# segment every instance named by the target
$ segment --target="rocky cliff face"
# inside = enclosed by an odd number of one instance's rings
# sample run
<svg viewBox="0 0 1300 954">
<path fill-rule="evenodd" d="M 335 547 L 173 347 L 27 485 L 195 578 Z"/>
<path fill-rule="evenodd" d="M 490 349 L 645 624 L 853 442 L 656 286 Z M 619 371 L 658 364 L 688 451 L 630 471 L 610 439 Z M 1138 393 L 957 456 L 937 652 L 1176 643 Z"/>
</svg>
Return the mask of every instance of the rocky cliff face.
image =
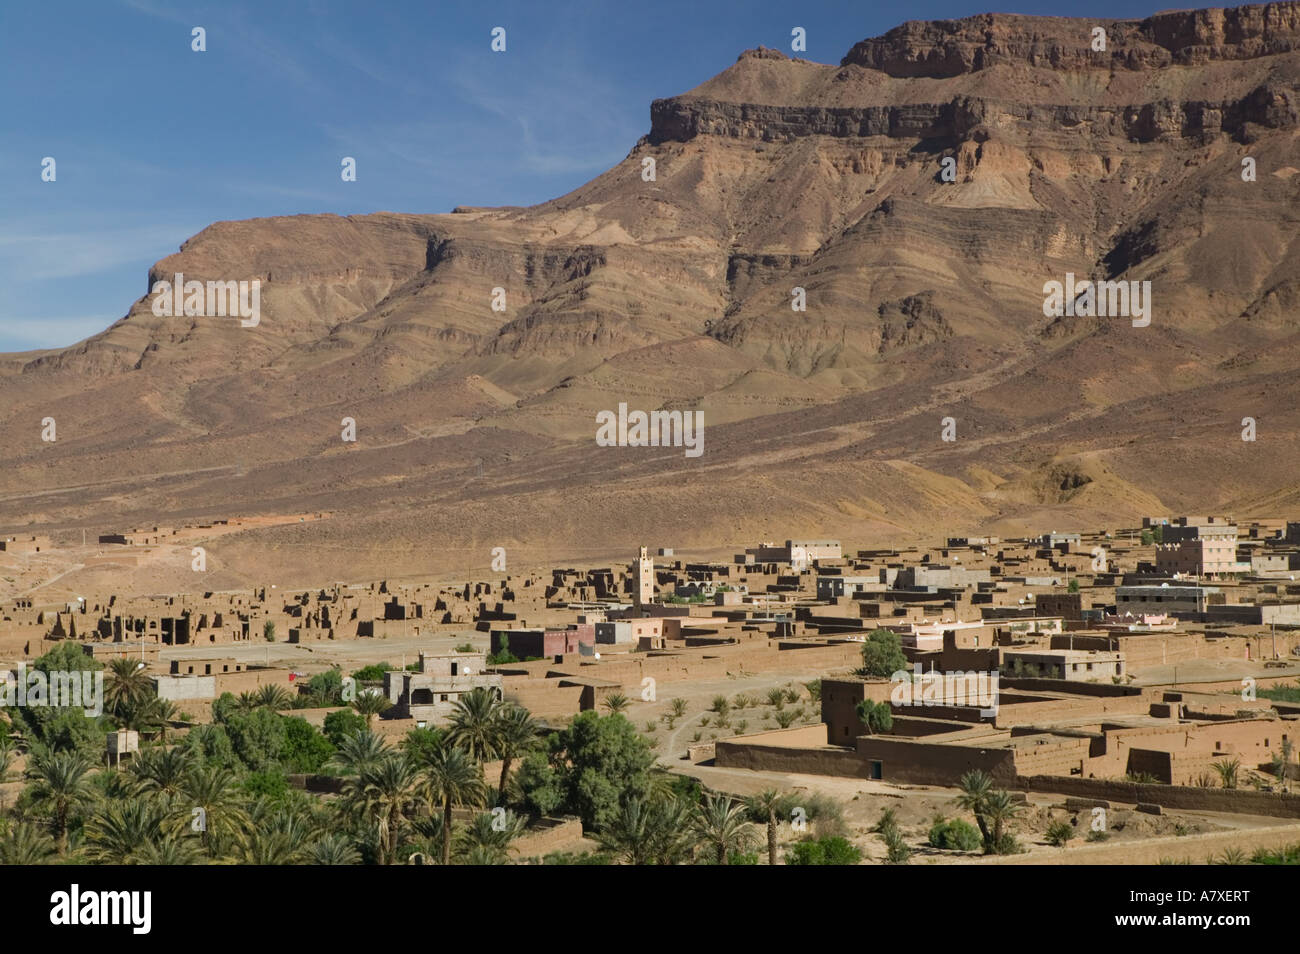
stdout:
<svg viewBox="0 0 1300 954">
<path fill-rule="evenodd" d="M 821 531 L 848 538 L 1079 519 L 1094 523 L 1161 509 L 1287 508 L 1300 494 L 1281 447 L 1300 434 L 1295 356 L 1300 275 L 1297 133 L 1300 3 L 1284 3 L 1109 21 L 991 15 L 903 26 L 854 45 L 839 64 L 817 64 L 757 49 L 693 91 L 651 104 L 650 130 L 621 164 L 571 193 L 533 208 L 461 209 L 450 215 L 303 216 L 214 224 L 153 268 L 148 278 L 261 279 L 263 320 L 255 329 L 217 318 L 155 318 L 145 295 L 110 329 L 67 350 L 0 358 L 0 432 L 12 453 L 0 482 L 0 518 L 53 526 L 155 522 L 172 515 L 323 508 L 340 517 L 299 531 L 346 550 L 358 539 L 429 541 L 448 549 L 527 538 L 620 548 L 643 536 L 734 545 L 750 537 Z M 704 409 L 709 434 L 703 458 L 593 446 L 594 413 L 619 405 Z M 1044 284 L 1067 275 L 1152 284 L 1152 323 L 1043 314 Z M 33 445 L 31 421 L 57 416 L 58 444 Z M 338 421 L 355 418 L 362 439 L 342 446 Z M 1261 420 L 1259 443 L 1239 440 L 1244 416 Z M 958 442 L 939 441 L 939 419 L 958 420 Z M 1060 492 L 1052 473 L 1086 476 Z M 1106 31 L 1106 51 L 1092 49 L 1094 27 Z"/>
<path fill-rule="evenodd" d="M 1127 69 L 1141 71 L 1180 66 L 1200 66 L 1215 60 L 1248 60 L 1300 50 L 1300 6 L 1289 2 L 1238 7 L 1161 13 L 1140 21 L 1093 21 L 990 14 L 953 21 L 905 23 L 884 35 L 857 43 L 842 60 L 842 65 L 858 65 L 896 77 L 952 77 L 1008 64 L 1071 71 Z M 1092 28 L 1105 29 L 1106 50 L 1094 49 Z"/>
</svg>

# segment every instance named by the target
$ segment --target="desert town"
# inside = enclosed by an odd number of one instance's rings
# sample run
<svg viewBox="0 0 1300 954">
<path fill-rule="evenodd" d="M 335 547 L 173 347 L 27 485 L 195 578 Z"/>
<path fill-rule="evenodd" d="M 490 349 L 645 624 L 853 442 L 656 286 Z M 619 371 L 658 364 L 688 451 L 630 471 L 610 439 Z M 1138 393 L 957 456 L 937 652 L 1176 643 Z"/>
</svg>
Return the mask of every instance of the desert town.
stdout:
<svg viewBox="0 0 1300 954">
<path fill-rule="evenodd" d="M 219 769 L 243 796 L 246 834 L 202 829 L 203 854 L 254 862 L 262 850 L 323 863 L 425 863 L 507 863 L 908 863 L 1236 863 L 1294 855 L 1300 842 L 1295 745 L 1300 703 L 1300 522 L 1151 516 L 1139 526 L 1086 532 L 1048 529 L 1035 538 L 953 537 L 933 547 L 846 550 L 838 540 L 762 541 L 723 561 L 696 561 L 669 548 L 640 547 L 625 564 L 511 573 L 453 584 L 394 581 L 151 596 L 100 594 L 47 606 L 37 589 L 2 606 L 0 660 L 11 688 L 35 671 L 104 668 L 104 717 L 10 710 L 3 803 L 13 822 L 0 854 L 23 851 L 15 833 L 51 840 L 28 861 L 70 853 L 116 861 L 191 851 L 160 808 L 156 838 L 105 848 L 113 807 L 85 800 L 76 823 L 50 812 L 52 762 L 77 758 L 82 772 L 133 780 L 132 797 L 167 786 L 167 774 Z M 364 833 L 375 820 L 372 764 L 357 746 L 446 760 L 444 739 L 470 757 L 476 781 L 436 799 L 446 818 L 387 818 L 373 844 Z M 687 817 L 696 842 L 668 845 L 629 834 L 628 812 L 646 809 L 653 786 L 590 798 L 575 775 L 584 766 L 615 786 L 624 767 L 579 753 L 586 733 L 609 733 L 644 778 L 660 778 Z M 253 835 L 263 813 L 273 829 L 295 812 L 321 812 L 334 805 L 362 831 L 348 847 L 337 834 L 289 847 Z M 136 555 L 214 527 L 136 529 L 100 536 L 98 549 Z M 10 572 L 59 546 L 46 537 L 14 534 L 0 542 L 0 568 Z M 504 731 L 512 716 L 526 724 L 522 734 Z"/>
</svg>

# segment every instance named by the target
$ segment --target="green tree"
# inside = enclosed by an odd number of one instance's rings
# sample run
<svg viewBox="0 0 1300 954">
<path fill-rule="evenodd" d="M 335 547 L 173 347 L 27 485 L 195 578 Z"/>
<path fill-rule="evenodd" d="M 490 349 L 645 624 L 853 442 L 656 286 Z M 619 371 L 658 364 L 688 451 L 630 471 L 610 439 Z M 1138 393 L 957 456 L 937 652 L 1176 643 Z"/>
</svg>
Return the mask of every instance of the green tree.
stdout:
<svg viewBox="0 0 1300 954">
<path fill-rule="evenodd" d="M 973 813 L 986 849 L 991 845 L 991 834 L 986 817 L 987 802 L 992 792 L 992 778 L 981 770 L 972 770 L 962 776 L 959 783 L 961 792 L 956 801 L 958 806 Z"/>
<path fill-rule="evenodd" d="M 624 716 L 617 714 L 601 716 L 591 710 L 576 715 L 567 728 L 550 736 L 548 740 L 548 760 L 554 777 L 538 776 L 539 782 L 555 781 L 563 795 L 558 806 L 581 816 L 586 826 L 595 829 L 603 828 L 619 810 L 619 806 L 630 796 L 646 797 L 650 789 L 650 770 L 655 760 L 652 748 Z M 534 781 L 533 773 L 528 773 L 528 782 Z M 529 789 L 524 787 L 525 798 L 529 796 Z M 521 787 L 525 780 L 521 769 Z"/>
<path fill-rule="evenodd" d="M 53 839 L 36 825 L 26 821 L 18 821 L 10 824 L 0 840 L 0 864 L 30 866 L 46 863 L 55 852 L 55 845 Z"/>
<path fill-rule="evenodd" d="M 235 754 L 245 767 L 255 770 L 261 770 L 280 759 L 286 740 L 285 719 L 269 708 L 258 708 L 251 712 L 233 715 L 228 719 L 224 727 L 229 737 Z"/>
<path fill-rule="evenodd" d="M 879 628 L 869 633 L 862 649 L 863 671 L 865 675 L 889 679 L 895 672 L 907 670 L 907 661 L 902 649 L 899 635 L 883 628 Z"/>
<path fill-rule="evenodd" d="M 506 864 L 509 859 L 509 844 L 523 833 L 525 825 L 523 817 L 504 809 L 490 813 L 481 813 L 475 816 L 468 825 L 458 831 L 455 837 L 455 848 L 458 855 L 470 864 Z"/>
<path fill-rule="evenodd" d="M 348 810 L 361 816 L 374 826 L 380 847 L 379 864 L 391 864 L 395 855 L 398 837 L 404 824 L 418 810 L 421 779 L 415 767 L 400 752 L 388 751 L 377 761 L 367 766 L 356 779 L 350 781 L 345 791 L 344 802 Z"/>
<path fill-rule="evenodd" d="M 357 712 L 365 718 L 367 728 L 371 725 L 374 716 L 383 713 L 393 706 L 391 701 L 380 692 L 362 691 L 352 700 L 351 705 Z"/>
<path fill-rule="evenodd" d="M 158 842 L 163 836 L 164 813 L 160 805 L 150 798 L 137 797 L 124 800 L 112 800 L 103 803 L 87 822 L 85 830 L 86 852 L 91 861 L 102 864 L 123 865 L 141 862 L 140 855 L 152 844 Z"/>
<path fill-rule="evenodd" d="M 293 698 L 284 687 L 272 684 L 266 684 L 259 687 L 255 694 L 256 704 L 260 707 L 264 707 L 274 711 L 292 708 Z"/>
<path fill-rule="evenodd" d="M 421 766 L 425 789 L 430 806 L 439 805 L 443 810 L 443 845 L 442 864 L 450 864 L 452 819 L 452 809 L 457 806 L 472 806 L 480 804 L 486 792 L 480 765 L 462 749 L 446 744 L 433 752 Z"/>
<path fill-rule="evenodd" d="M 169 749 L 158 747 L 147 748 L 139 752 L 127 767 L 127 774 L 132 779 L 136 792 L 147 795 L 156 794 L 174 796 L 181 791 L 185 775 L 192 766 L 194 760 L 192 750 L 178 746 Z"/>
<path fill-rule="evenodd" d="M 476 761 L 485 761 L 496 757 L 498 748 L 499 718 L 503 704 L 492 690 L 484 687 L 477 687 L 464 694 L 456 701 L 449 719 L 447 742 L 464 751 Z"/>
<path fill-rule="evenodd" d="M 244 842 L 250 826 L 250 820 L 243 805 L 237 776 L 228 768 L 216 765 L 196 765 L 186 776 L 179 799 L 175 799 L 175 810 L 168 824 L 174 833 L 182 835 L 194 831 L 197 826 L 203 848 L 212 856 L 221 848 L 237 848 Z"/>
<path fill-rule="evenodd" d="M 1024 807 L 1008 792 L 1002 790 L 989 793 L 985 801 L 984 812 L 991 828 L 992 842 L 992 852 L 1000 854 L 1005 854 L 1015 850 L 1014 845 L 1009 842 L 1004 830 L 1006 824 L 1018 816 Z"/>
<path fill-rule="evenodd" d="M 671 797 L 646 797 L 631 795 L 611 813 L 605 827 L 596 834 L 596 839 L 602 848 L 631 865 L 674 865 L 684 857 L 688 849 L 685 835 L 690 819 L 681 801 Z"/>
<path fill-rule="evenodd" d="M 74 812 L 93 799 L 88 777 L 90 762 L 76 753 L 57 752 L 52 754 L 34 754 L 26 773 L 33 782 L 28 791 L 34 806 L 49 813 L 59 855 L 67 855 L 69 822 Z"/>
<path fill-rule="evenodd" d="M 330 763 L 331 766 L 349 775 L 360 775 L 372 767 L 385 757 L 386 751 L 383 739 L 368 729 L 363 730 L 343 737 Z"/>
<path fill-rule="evenodd" d="M 364 717 L 349 708 L 336 710 L 327 714 L 323 722 L 323 732 L 330 742 L 336 747 L 342 743 L 343 738 L 367 729 L 367 724 Z"/>
<path fill-rule="evenodd" d="M 196 762 L 233 768 L 240 764 L 229 735 L 224 725 L 201 725 L 193 728 L 186 736 L 180 745 L 194 756 Z"/>
<path fill-rule="evenodd" d="M 280 757 L 282 762 L 289 771 L 305 773 L 317 773 L 335 753 L 335 746 L 317 729 L 301 717 L 284 717 L 285 738 Z"/>
<path fill-rule="evenodd" d="M 135 707 L 154 696 L 152 684 L 145 671 L 145 664 L 133 657 L 121 657 L 111 661 L 104 685 L 104 705 L 107 711 L 120 717 L 123 712 Z"/>
<path fill-rule="evenodd" d="M 341 670 L 337 668 L 332 668 L 324 672 L 311 676 L 308 682 L 308 692 L 319 705 L 337 705 L 341 703 L 343 687 Z"/>
<path fill-rule="evenodd" d="M 497 755 L 502 759 L 502 764 L 499 787 L 499 798 L 503 801 L 506 795 L 510 771 L 513 762 L 535 750 L 540 743 L 540 729 L 527 709 L 517 705 L 506 705 L 499 712 L 496 736 Z"/>
<path fill-rule="evenodd" d="M 855 711 L 867 734 L 871 735 L 890 732 L 893 726 L 892 709 L 889 702 L 882 702 L 876 703 L 869 699 L 864 699 L 857 704 Z"/>
<path fill-rule="evenodd" d="M 716 865 L 727 865 L 729 853 L 744 852 L 753 846 L 757 838 L 755 825 L 749 821 L 746 806 L 742 801 L 728 795 L 706 792 L 702 803 L 696 806 L 691 822 L 691 830 L 696 837 L 712 850 Z"/>
<path fill-rule="evenodd" d="M 745 800 L 751 819 L 766 826 L 766 833 L 769 865 L 777 864 L 778 832 L 778 816 L 783 813 L 786 799 L 774 789 L 767 789 Z"/>
</svg>

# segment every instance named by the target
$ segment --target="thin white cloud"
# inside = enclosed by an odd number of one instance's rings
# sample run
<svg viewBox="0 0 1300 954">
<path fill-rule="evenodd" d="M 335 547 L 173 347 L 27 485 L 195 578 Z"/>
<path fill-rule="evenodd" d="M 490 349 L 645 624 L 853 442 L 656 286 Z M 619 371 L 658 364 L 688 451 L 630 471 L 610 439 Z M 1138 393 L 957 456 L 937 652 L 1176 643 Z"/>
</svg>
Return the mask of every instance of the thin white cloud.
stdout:
<svg viewBox="0 0 1300 954">
<path fill-rule="evenodd" d="M 146 259 L 151 263 L 163 254 L 178 250 L 180 243 L 200 230 L 190 225 L 157 226 L 95 229 L 79 231 L 51 232 L 22 231 L 0 234 L 0 272 L 21 276 L 23 281 L 40 281 L 96 274 Z"/>
</svg>

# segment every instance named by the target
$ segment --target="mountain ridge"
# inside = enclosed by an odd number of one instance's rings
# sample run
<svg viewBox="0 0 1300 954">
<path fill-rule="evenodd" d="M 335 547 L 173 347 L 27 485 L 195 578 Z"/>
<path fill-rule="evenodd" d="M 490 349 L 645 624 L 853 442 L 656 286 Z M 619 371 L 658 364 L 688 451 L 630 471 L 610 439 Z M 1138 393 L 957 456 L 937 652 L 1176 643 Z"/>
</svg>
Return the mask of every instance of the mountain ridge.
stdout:
<svg viewBox="0 0 1300 954">
<path fill-rule="evenodd" d="M 305 537 L 352 554 L 350 566 L 383 574 L 381 550 L 451 552 L 506 538 L 520 546 L 625 548 L 650 538 L 700 544 L 818 532 L 866 543 L 1012 526 L 1133 520 L 1151 508 L 1252 510 L 1300 496 L 1287 461 L 1300 432 L 1295 370 L 1300 282 L 1296 162 L 1299 2 L 1114 21 L 993 15 L 902 26 L 852 46 L 841 64 L 817 64 L 759 48 L 691 91 L 650 104 L 651 128 L 616 166 L 569 193 L 531 207 L 463 208 L 441 214 L 308 215 L 214 223 L 150 268 L 148 280 L 262 280 L 262 321 L 253 329 L 220 317 L 157 318 L 146 293 L 110 328 L 69 348 L 0 357 L 0 435 L 13 453 L 0 484 L 0 521 L 56 531 L 251 513 L 333 512 L 331 520 L 261 531 L 235 561 L 251 578 L 265 565 L 314 571 Z M 664 448 L 596 448 L 594 415 L 619 405 L 705 411 L 706 453 L 696 461 Z M 1066 275 L 1153 283 L 1152 327 L 1111 319 L 1044 315 L 1043 284 Z M 41 443 L 34 421 L 56 417 L 59 441 Z M 1108 31 L 1105 59 L 1089 49 L 1094 25 Z M 1243 417 L 1259 419 L 1259 442 L 1240 440 Z M 343 417 L 356 421 L 358 442 L 340 441 Z M 941 440 L 941 419 L 956 420 L 957 441 Z M 792 311 L 794 289 L 804 289 L 806 311 Z M 1257 164 L 1255 181 L 1242 179 L 1243 159 Z"/>
</svg>

